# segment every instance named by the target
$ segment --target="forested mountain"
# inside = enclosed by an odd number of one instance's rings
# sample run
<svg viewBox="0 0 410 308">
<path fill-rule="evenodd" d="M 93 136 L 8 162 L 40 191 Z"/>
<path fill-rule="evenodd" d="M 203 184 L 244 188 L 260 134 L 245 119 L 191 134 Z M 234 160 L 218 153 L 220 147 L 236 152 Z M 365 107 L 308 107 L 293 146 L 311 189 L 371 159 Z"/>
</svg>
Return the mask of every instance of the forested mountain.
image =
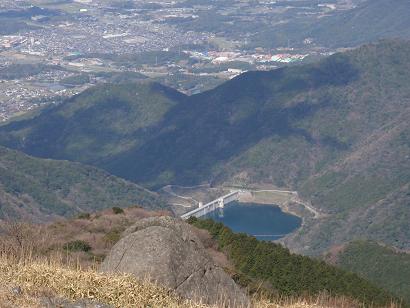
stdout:
<svg viewBox="0 0 410 308">
<path fill-rule="evenodd" d="M 410 273 L 410 253 L 397 251 L 389 247 L 383 246 L 375 242 L 363 241 L 356 241 L 343 246 L 341 249 L 335 249 L 328 253 L 327 258 L 332 263 L 349 271 L 354 272 L 382 288 L 402 297 L 408 302 L 410 301 L 410 285 L 409 281 Z"/>
<path fill-rule="evenodd" d="M 360 2 L 355 8 L 348 10 L 329 14 L 318 19 L 313 19 L 309 17 L 289 19 L 285 22 L 262 31 L 255 36 L 254 42 L 249 43 L 252 45 L 272 47 L 292 45 L 293 46 L 302 46 L 305 39 L 310 39 L 313 43 L 319 46 L 334 47 L 352 47 L 382 39 L 401 38 L 410 39 L 410 20 L 408 17 L 410 13 L 410 2 L 406 0 L 368 0 Z"/>
<path fill-rule="evenodd" d="M 64 216 L 70 216 L 81 213 L 108 208 L 115 206 L 122 207 L 137 205 L 152 209 L 164 207 L 164 203 L 157 195 L 129 182 L 111 175 L 104 171 L 78 163 L 35 158 L 0 146 L 0 219 L 21 219 L 39 221 L 45 221 Z"/>
<path fill-rule="evenodd" d="M 324 18 L 320 20 L 310 28 L 307 34 L 311 37 L 316 37 L 318 41 L 326 46 L 355 46 L 381 39 L 392 38 L 410 38 L 410 21 L 408 17 L 410 13 L 410 2 L 406 0 L 397 0 L 393 1 L 387 0 L 367 0 L 354 9 L 336 15 L 328 18 Z"/>
<path fill-rule="evenodd" d="M 139 84 L 99 85 L 71 98 L 61 105 L 47 109 L 33 120 L 15 122 L 3 127 L 4 137 L 8 140 L 4 142 L 14 148 L 19 148 L 32 155 L 49 158 L 67 159 L 95 164 L 101 160 L 105 161 L 141 145 L 148 129 L 158 123 L 169 109 L 178 103 L 179 99 L 183 99 L 184 95 L 176 91 L 155 83 L 144 82 Z M 29 128 L 25 133 L 21 134 L 23 127 Z"/>
<path fill-rule="evenodd" d="M 171 183 L 192 184 L 206 181 L 244 185 L 255 184 L 267 184 L 294 189 L 328 215 L 315 223 L 306 222 L 303 229 L 287 242 L 293 249 L 317 253 L 336 243 L 343 242 L 362 235 L 401 247 L 410 247 L 409 202 L 410 158 L 410 42 L 384 41 L 341 54 L 336 54 L 317 63 L 283 68 L 267 72 L 248 72 L 210 91 L 189 97 L 157 84 L 148 83 L 100 86 L 85 92 L 56 107 L 51 107 L 33 119 L 13 122 L 0 128 L 0 143 L 36 156 L 80 161 L 96 165 L 118 176 L 153 187 Z"/>
<path fill-rule="evenodd" d="M 392 301 L 392 297 L 389 293 L 351 272 L 329 265 L 322 261 L 304 256 L 293 254 L 287 249 L 280 245 L 264 241 L 258 241 L 254 237 L 243 234 L 235 234 L 221 223 L 217 223 L 209 219 L 207 220 L 197 219 L 193 217 L 188 222 L 199 228 L 208 230 L 217 243 L 218 249 L 226 254 L 234 266 L 235 270 L 235 278 L 237 282 L 252 289 L 252 284 L 259 292 L 277 292 L 283 296 L 300 296 L 304 294 L 313 295 L 325 291 L 334 296 L 344 296 L 358 300 L 366 307 L 374 305 L 384 307 L 389 305 Z M 402 299 L 402 293 L 396 297 Z M 403 302 L 403 307 L 407 307 L 407 303 Z"/>
</svg>

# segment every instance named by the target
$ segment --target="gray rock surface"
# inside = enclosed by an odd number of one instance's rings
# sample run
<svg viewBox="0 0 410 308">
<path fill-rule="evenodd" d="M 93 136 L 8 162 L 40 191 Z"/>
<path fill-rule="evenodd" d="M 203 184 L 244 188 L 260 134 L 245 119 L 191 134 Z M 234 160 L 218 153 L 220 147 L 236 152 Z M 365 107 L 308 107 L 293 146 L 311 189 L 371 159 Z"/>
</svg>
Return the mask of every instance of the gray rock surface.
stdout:
<svg viewBox="0 0 410 308">
<path fill-rule="evenodd" d="M 130 273 L 141 279 L 147 278 L 161 285 L 173 290 L 182 297 L 196 300 L 208 304 L 219 304 L 223 303 L 228 307 L 249 307 L 249 300 L 245 294 L 223 270 L 215 265 L 199 239 L 195 234 L 191 226 L 181 220 L 169 217 L 153 217 L 139 221 L 124 232 L 124 236 L 114 247 L 101 265 L 101 272 L 113 272 Z"/>
</svg>

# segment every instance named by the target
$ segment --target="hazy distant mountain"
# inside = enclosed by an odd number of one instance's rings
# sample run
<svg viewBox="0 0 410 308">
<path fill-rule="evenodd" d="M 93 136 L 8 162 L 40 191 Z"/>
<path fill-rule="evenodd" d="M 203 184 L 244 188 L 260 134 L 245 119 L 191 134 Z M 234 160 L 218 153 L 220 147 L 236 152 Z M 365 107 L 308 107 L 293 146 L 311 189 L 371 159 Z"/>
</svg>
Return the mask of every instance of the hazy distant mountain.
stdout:
<svg viewBox="0 0 410 308">
<path fill-rule="evenodd" d="M 291 45 L 301 46 L 306 38 L 312 39 L 315 44 L 327 47 L 349 47 L 371 42 L 381 39 L 391 38 L 410 38 L 410 20 L 408 17 L 410 14 L 410 1 L 404 0 L 367 0 L 359 4 L 356 8 L 329 15 L 316 20 L 309 18 L 290 19 L 287 23 L 267 29 L 255 36 L 255 45 L 286 46 L 289 41 Z"/>
<path fill-rule="evenodd" d="M 34 158 L 19 152 L 0 147 L 0 219 L 14 219 L 19 218 L 37 221 L 46 221 L 61 216 L 71 216 L 78 213 L 87 212 L 118 206 L 123 207 L 137 205 L 147 208 L 162 208 L 164 204 L 157 195 L 129 182 L 111 175 L 104 171 L 77 163 Z"/>
<path fill-rule="evenodd" d="M 210 91 L 189 97 L 157 84 L 144 83 L 136 85 L 102 86 L 89 90 L 59 106 L 50 108 L 34 119 L 14 122 L 0 128 L 0 142 L 37 156 L 75 160 L 94 164 L 124 178 L 153 187 L 171 183 L 188 184 L 210 181 L 217 183 L 227 182 L 241 185 L 266 183 L 297 190 L 330 216 L 325 219 L 304 226 L 303 230 L 287 242 L 296 250 L 319 252 L 333 244 L 364 235 L 402 247 L 410 247 L 410 215 L 409 211 L 410 153 L 410 42 L 387 41 L 370 45 L 342 54 L 337 54 L 315 64 L 284 68 L 268 72 L 248 72 Z"/>
<path fill-rule="evenodd" d="M 322 44 L 329 46 L 355 46 L 380 39 L 391 38 L 410 38 L 410 18 L 407 17 L 410 15 L 410 1 L 404 0 L 368 0 L 352 10 L 341 13 L 334 16 L 322 19 L 310 29 L 309 36 L 316 38 Z"/>
</svg>

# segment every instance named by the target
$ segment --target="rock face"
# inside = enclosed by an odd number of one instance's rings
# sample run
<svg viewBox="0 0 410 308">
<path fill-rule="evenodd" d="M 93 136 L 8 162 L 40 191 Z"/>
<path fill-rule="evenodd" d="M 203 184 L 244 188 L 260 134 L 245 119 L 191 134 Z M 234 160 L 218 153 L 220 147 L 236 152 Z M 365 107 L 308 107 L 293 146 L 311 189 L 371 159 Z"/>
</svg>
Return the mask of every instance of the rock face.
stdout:
<svg viewBox="0 0 410 308">
<path fill-rule="evenodd" d="M 225 272 L 214 264 L 211 258 L 207 253 L 199 239 L 194 233 L 190 225 L 180 220 L 169 217 L 154 217 L 141 220 L 125 231 L 124 236 L 113 248 L 100 267 L 102 272 L 113 272 L 130 273 L 141 279 L 147 278 L 175 291 L 181 296 L 208 304 L 224 304 L 229 307 L 249 307 L 249 301 L 245 294 Z"/>
</svg>

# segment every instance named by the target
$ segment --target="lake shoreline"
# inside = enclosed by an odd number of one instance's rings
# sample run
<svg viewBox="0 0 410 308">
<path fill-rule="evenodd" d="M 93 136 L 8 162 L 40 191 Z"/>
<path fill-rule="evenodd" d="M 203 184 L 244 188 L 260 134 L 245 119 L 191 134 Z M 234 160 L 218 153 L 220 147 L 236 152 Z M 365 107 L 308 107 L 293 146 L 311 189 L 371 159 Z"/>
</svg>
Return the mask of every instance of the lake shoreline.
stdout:
<svg viewBox="0 0 410 308">
<path fill-rule="evenodd" d="M 242 232 L 254 236 L 260 240 L 277 241 L 297 231 L 302 225 L 303 219 L 297 215 L 293 215 L 282 210 L 280 206 L 272 204 L 263 204 L 243 202 L 231 202 L 222 209 L 211 213 L 206 216 L 207 217 L 223 223 L 235 232 Z"/>
<path fill-rule="evenodd" d="M 301 227 L 305 226 L 305 219 L 318 218 L 322 215 L 321 214 L 299 198 L 297 192 L 290 191 L 272 190 L 247 190 L 246 193 L 241 195 L 238 201 L 241 203 L 251 203 L 262 204 L 279 207 L 283 212 L 296 216 L 302 219 L 302 223 Z"/>
</svg>

